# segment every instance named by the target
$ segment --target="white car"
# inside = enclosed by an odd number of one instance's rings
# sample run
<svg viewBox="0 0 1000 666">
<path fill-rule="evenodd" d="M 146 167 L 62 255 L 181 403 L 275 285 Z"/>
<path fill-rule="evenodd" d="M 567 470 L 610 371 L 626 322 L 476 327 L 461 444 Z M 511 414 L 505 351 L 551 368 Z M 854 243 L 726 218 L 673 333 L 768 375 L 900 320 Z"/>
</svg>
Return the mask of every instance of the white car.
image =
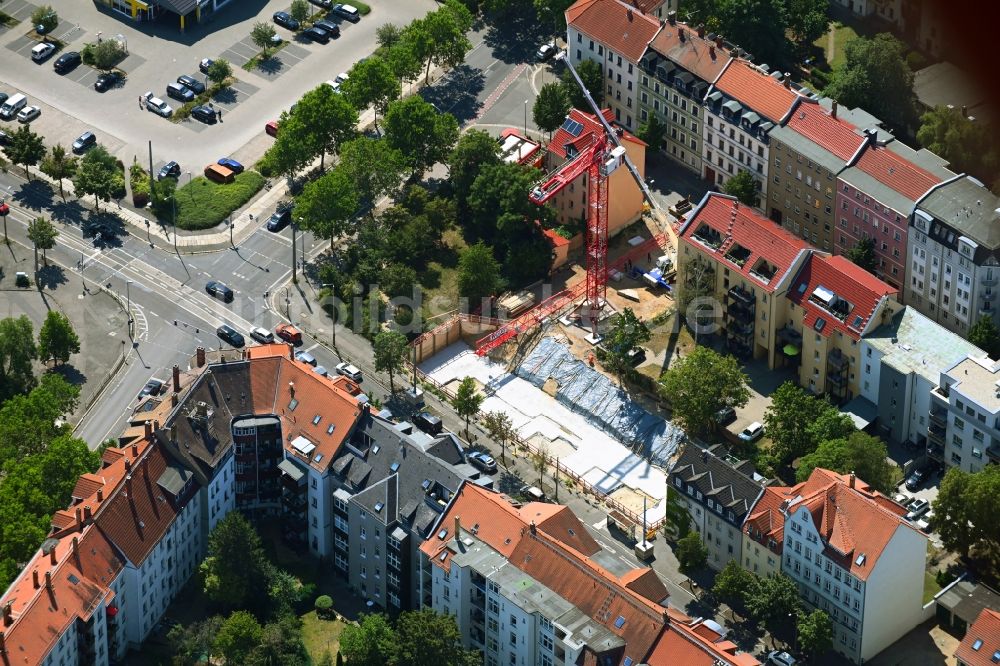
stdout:
<svg viewBox="0 0 1000 666">
<path fill-rule="evenodd" d="M 339 93 L 341 85 L 338 81 L 332 80 L 328 80 L 324 83 L 332 88 L 334 92 Z"/>
<path fill-rule="evenodd" d="M 355 366 L 345 362 L 341 362 L 335 368 L 337 373 L 350 379 L 355 382 L 360 383 L 363 381 L 362 372 Z"/>
<path fill-rule="evenodd" d="M 341 84 L 348 80 L 349 77 L 347 73 L 341 72 L 343 73 L 338 74 L 335 80 L 336 83 Z"/>
<path fill-rule="evenodd" d="M 745 442 L 753 442 L 760 438 L 763 434 L 764 428 L 762 424 L 758 422 L 753 422 L 748 426 L 738 435 L 739 439 Z"/>
<path fill-rule="evenodd" d="M 161 99 L 156 97 L 155 97 L 151 91 L 147 91 L 143 96 L 145 101 L 147 110 L 166 118 L 171 116 L 173 112 L 173 108 Z"/>
<path fill-rule="evenodd" d="M 47 42 L 38 44 L 31 49 L 31 59 L 36 62 L 42 62 L 52 54 L 56 49 L 56 45 Z"/>
<path fill-rule="evenodd" d="M 550 43 L 541 46 L 536 52 L 536 58 L 540 61 L 544 61 L 555 55 L 556 49 L 554 45 Z"/>
<path fill-rule="evenodd" d="M 23 123 L 27 123 L 38 117 L 42 110 L 36 106 L 25 106 L 17 115 L 17 121 Z"/>
</svg>

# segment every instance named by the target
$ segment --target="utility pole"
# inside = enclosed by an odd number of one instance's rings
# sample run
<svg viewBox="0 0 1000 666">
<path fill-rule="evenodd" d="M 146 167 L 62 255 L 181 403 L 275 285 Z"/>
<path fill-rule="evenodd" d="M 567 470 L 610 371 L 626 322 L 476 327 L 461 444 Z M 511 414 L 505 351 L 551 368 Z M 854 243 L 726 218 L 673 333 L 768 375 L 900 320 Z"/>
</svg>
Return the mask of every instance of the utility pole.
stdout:
<svg viewBox="0 0 1000 666">
<path fill-rule="evenodd" d="M 231 249 L 235 250 L 234 238 L 233 233 L 234 235 L 234 222 L 232 218 L 232 214 L 229 215 L 228 225 L 230 230 L 231 244 Z"/>
<path fill-rule="evenodd" d="M 296 269 L 296 233 L 297 229 L 294 221 L 291 222 L 292 240 L 291 270 L 292 272 L 292 282 L 297 284 Z"/>
<path fill-rule="evenodd" d="M 155 197 L 155 187 L 153 171 L 153 164 L 152 145 L 150 139 L 148 142 L 149 176 L 150 192 L 152 197 Z"/>
</svg>

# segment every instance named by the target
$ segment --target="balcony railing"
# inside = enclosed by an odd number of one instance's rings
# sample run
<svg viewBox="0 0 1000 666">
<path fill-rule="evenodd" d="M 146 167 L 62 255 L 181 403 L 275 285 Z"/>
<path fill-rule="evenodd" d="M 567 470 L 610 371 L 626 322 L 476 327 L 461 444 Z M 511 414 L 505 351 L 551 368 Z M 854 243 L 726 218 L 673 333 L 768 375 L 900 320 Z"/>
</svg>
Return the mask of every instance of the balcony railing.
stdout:
<svg viewBox="0 0 1000 666">
<path fill-rule="evenodd" d="M 738 302 L 746 306 L 752 307 L 755 303 L 755 298 L 753 292 L 748 290 L 744 290 L 739 287 L 733 287 L 728 290 L 727 295 L 731 299 L 730 302 Z"/>
<path fill-rule="evenodd" d="M 986 449 L 986 455 L 994 462 L 1000 462 L 1000 445 L 994 444 Z"/>
<path fill-rule="evenodd" d="M 832 368 L 838 370 L 843 370 L 848 363 L 848 357 L 843 354 L 838 350 L 833 350 L 828 355 L 827 360 L 828 368 Z"/>
<path fill-rule="evenodd" d="M 931 425 L 937 425 L 943 428 L 946 426 L 947 420 L 947 410 L 932 407 L 929 413 L 930 421 Z"/>
</svg>

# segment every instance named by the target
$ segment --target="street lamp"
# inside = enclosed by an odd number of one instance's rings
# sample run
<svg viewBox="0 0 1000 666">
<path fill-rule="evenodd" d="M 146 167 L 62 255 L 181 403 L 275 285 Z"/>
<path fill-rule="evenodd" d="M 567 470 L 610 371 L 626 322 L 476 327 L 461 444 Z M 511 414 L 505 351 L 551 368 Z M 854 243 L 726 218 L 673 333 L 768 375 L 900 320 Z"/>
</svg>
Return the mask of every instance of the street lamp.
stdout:
<svg viewBox="0 0 1000 666">
<path fill-rule="evenodd" d="M 296 246 L 297 242 L 296 237 L 297 227 L 294 219 L 291 224 L 292 236 L 292 253 L 291 258 L 292 268 L 291 266 L 292 274 L 292 282 L 297 284 L 296 267 Z M 296 218 L 300 224 L 303 222 L 303 218 L 301 217 Z"/>
<path fill-rule="evenodd" d="M 336 329 L 338 309 L 337 308 L 335 292 L 334 290 L 335 286 L 333 283 L 322 283 L 320 288 L 326 288 L 330 290 L 331 302 L 331 336 L 332 346 L 336 352 L 337 349 L 336 336 Z"/>
<path fill-rule="evenodd" d="M 131 312 L 130 301 L 130 285 L 133 281 L 126 279 L 127 310 L 128 316 L 128 321 L 130 333 L 131 338 L 131 326 L 134 322 Z"/>
<path fill-rule="evenodd" d="M 234 228 L 235 224 L 232 218 L 232 214 L 230 214 L 227 224 L 229 227 L 230 232 L 231 248 L 235 251 L 234 236 L 233 238 Z"/>
</svg>

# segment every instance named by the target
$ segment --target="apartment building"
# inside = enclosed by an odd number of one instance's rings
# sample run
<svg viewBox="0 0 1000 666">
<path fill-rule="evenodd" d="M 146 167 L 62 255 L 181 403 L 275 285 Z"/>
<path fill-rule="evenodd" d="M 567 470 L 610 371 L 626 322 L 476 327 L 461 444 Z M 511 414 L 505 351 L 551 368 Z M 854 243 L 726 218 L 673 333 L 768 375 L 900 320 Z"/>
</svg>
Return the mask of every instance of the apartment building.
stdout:
<svg viewBox="0 0 1000 666">
<path fill-rule="evenodd" d="M 777 534 L 783 536 L 780 571 L 798 583 L 802 600 L 807 608 L 823 609 L 833 621 L 833 649 L 857 664 L 866 662 L 904 635 L 923 620 L 922 613 L 927 537 L 904 520 L 905 509 L 876 492 L 853 475 L 842 475 L 817 467 L 806 481 L 789 489 L 768 488 L 766 492 L 776 495 L 765 504 L 768 508 L 779 498 L 778 510 L 769 509 L 766 515 L 754 515 L 748 521 L 746 531 L 756 546 L 773 543 Z M 773 558 L 774 549 L 767 548 Z"/>
<path fill-rule="evenodd" d="M 597 116 L 573 108 L 547 145 L 544 168 L 547 173 L 552 173 L 568 161 L 593 145 L 594 141 L 604 136 L 605 131 Z M 608 179 L 608 232 L 611 236 L 638 219 L 642 215 L 644 201 L 643 194 L 627 169 L 622 168 L 615 171 Z M 569 228 L 579 228 L 579 232 L 569 248 L 573 250 L 583 247 L 583 235 L 587 213 L 588 183 L 588 173 L 584 171 L 552 198 L 549 203 L 556 211 L 558 223 Z M 645 173 L 646 142 L 621 129 L 619 139 L 629 158 L 643 177 Z M 604 117 L 609 123 L 614 121 L 611 109 L 604 109 Z"/>
<path fill-rule="evenodd" d="M 731 559 L 742 560 L 742 526 L 746 518 L 762 495 L 767 480 L 755 472 L 752 462 L 727 456 L 721 445 L 703 448 L 687 442 L 668 475 L 668 482 L 677 492 L 678 501 L 685 507 L 691 520 L 691 527 L 699 533 L 708 551 L 708 566 L 720 571 Z"/>
<path fill-rule="evenodd" d="M 698 299 L 705 309 L 698 317 L 706 325 L 714 323 L 713 333 L 723 336 L 731 353 L 744 358 L 766 358 L 770 368 L 782 366 L 795 361 L 782 350 L 802 335 L 792 330 L 792 340 L 782 327 L 788 319 L 788 294 L 792 281 L 811 253 L 806 243 L 730 196 L 708 192 L 679 228 L 678 281 L 682 306 L 688 308 L 692 299 Z M 688 312 L 689 321 L 694 319 L 694 312 Z"/>
<path fill-rule="evenodd" d="M 911 275 L 905 285 L 906 302 L 941 325 L 961 335 L 967 335 L 969 329 L 982 315 L 990 316 L 994 322 L 1000 322 L 1000 307 L 997 300 L 997 282 L 1000 272 L 1000 199 L 975 179 L 966 176 L 953 178 L 937 185 L 919 200 L 911 219 L 912 228 L 907 243 Z"/>
<path fill-rule="evenodd" d="M 837 184 L 836 177 L 845 168 L 864 143 L 865 137 L 859 128 L 874 125 L 877 121 L 859 110 L 849 111 L 840 109 L 836 101 L 827 99 L 817 100 L 808 98 L 801 101 L 786 123 L 772 130 L 770 136 L 770 194 L 765 209 L 771 219 L 818 248 L 830 252 L 835 248 L 834 237 Z"/>
<path fill-rule="evenodd" d="M 946 161 L 925 150 L 915 151 L 898 141 L 883 139 L 876 128 L 865 128 L 866 142 L 847 167 L 839 174 L 837 183 L 835 253 L 843 254 L 866 238 L 872 240 L 877 261 L 875 274 L 898 288 L 913 281 L 907 279 L 907 261 L 908 229 L 914 205 L 936 185 L 955 175 L 946 169 Z"/>
<path fill-rule="evenodd" d="M 969 627 L 962 641 L 954 653 L 958 666 L 993 666 L 1000 662 L 1000 612 L 989 608 L 984 608 L 974 622 Z"/>
<path fill-rule="evenodd" d="M 1000 462 L 1000 363 L 985 357 L 968 356 L 941 372 L 939 383 L 931 392 L 927 454 L 931 459 L 967 472 L 978 472 L 987 464 Z"/>
<path fill-rule="evenodd" d="M 772 129 L 786 121 L 802 97 L 792 88 L 790 79 L 777 72 L 770 76 L 763 68 L 741 59 L 734 59 L 728 64 L 706 97 L 704 131 L 703 178 L 717 187 L 721 187 L 733 176 L 741 171 L 747 171 L 752 175 L 760 193 L 758 208 L 766 204 L 768 195 L 769 136 Z"/>
<path fill-rule="evenodd" d="M 434 534 L 421 548 L 421 571 L 425 605 L 454 616 L 467 647 L 483 651 L 486 666 L 565 666 L 581 664 L 665 666 L 678 660 L 697 666 L 753 666 L 759 663 L 752 655 L 741 653 L 715 622 L 694 620 L 666 606 L 667 589 L 650 568 L 631 567 L 623 559 L 603 549 L 568 507 L 544 503 L 512 504 L 506 496 L 465 481 L 433 528 Z"/>
<path fill-rule="evenodd" d="M 702 174 L 703 137 L 705 117 L 703 107 L 706 94 L 731 59 L 730 47 L 720 37 L 713 34 L 706 36 L 703 28 L 694 29 L 676 20 L 675 15 L 668 15 L 667 24 L 656 34 L 640 61 L 639 91 L 638 100 L 640 125 L 654 116 L 668 129 L 663 145 L 652 147 L 697 174 Z"/>
<path fill-rule="evenodd" d="M 983 357 L 987 354 L 960 336 L 938 325 L 911 307 L 904 307 L 886 322 L 861 338 L 861 396 L 870 402 L 877 412 L 878 434 L 889 442 L 907 442 L 923 450 L 927 445 L 931 392 L 937 386 L 942 372 L 967 356 Z"/>
<path fill-rule="evenodd" d="M 566 10 L 568 58 L 573 65 L 589 60 L 600 65 L 604 80 L 603 92 L 604 100 L 603 105 L 610 108 L 616 122 L 632 132 L 638 127 L 638 107 L 636 103 L 638 92 L 639 63 L 649 43 L 662 27 L 656 18 L 621 0 L 580 0 Z"/>
</svg>

